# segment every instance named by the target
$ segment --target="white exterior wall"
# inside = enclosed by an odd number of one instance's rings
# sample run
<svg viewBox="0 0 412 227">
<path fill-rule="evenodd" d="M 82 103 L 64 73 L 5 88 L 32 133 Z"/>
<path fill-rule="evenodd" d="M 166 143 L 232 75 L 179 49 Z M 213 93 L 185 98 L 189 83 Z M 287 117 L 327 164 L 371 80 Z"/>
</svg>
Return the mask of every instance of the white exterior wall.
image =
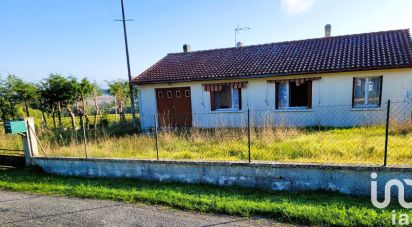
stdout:
<svg viewBox="0 0 412 227">
<path fill-rule="evenodd" d="M 191 93 L 193 120 L 193 127 L 205 127 L 228 126 L 233 127 L 246 126 L 247 118 L 247 111 L 249 107 L 254 125 L 271 124 L 276 124 L 300 126 L 322 125 L 329 126 L 349 126 L 362 124 L 366 122 L 375 123 L 383 123 L 386 116 L 386 102 L 389 98 L 393 102 L 406 102 L 411 100 L 412 96 L 412 68 L 404 69 L 363 71 L 339 73 L 315 74 L 252 79 L 198 82 L 191 82 L 164 84 L 142 85 L 138 86 L 142 128 L 149 128 L 154 127 L 154 116 L 157 112 L 155 88 L 180 87 L 191 87 Z M 312 90 L 312 108 L 300 110 L 275 110 L 275 83 L 267 83 L 267 80 L 279 78 L 285 79 L 294 78 L 306 78 L 309 77 L 321 77 L 321 79 L 313 81 Z M 203 90 L 202 83 L 219 83 L 233 81 L 248 81 L 247 87 L 242 90 L 242 111 L 229 112 L 217 111 L 211 111 L 210 104 L 210 93 Z M 380 108 L 367 109 L 352 109 L 352 100 L 353 77 L 368 77 L 370 76 L 383 76 L 382 87 L 382 104 Z M 410 117 L 410 110 L 405 109 L 405 117 Z"/>
</svg>

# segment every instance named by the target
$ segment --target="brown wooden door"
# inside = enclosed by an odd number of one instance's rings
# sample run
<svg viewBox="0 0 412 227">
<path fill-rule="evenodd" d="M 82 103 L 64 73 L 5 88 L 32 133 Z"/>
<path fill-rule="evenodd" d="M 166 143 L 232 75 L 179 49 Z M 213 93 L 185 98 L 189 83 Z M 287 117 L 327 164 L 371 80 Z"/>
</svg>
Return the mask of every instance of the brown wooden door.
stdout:
<svg viewBox="0 0 412 227">
<path fill-rule="evenodd" d="M 191 92 L 190 87 L 179 87 L 177 88 L 170 88 L 156 89 L 157 102 L 158 118 L 158 123 L 160 127 L 192 127 L 192 119 L 191 96 Z"/>
</svg>

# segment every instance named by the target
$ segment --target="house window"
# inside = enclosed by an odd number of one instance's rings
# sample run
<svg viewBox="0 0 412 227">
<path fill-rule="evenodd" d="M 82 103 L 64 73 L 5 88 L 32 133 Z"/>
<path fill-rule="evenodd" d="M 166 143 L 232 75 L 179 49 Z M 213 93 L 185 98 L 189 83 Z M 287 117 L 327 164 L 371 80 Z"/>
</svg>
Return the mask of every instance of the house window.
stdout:
<svg viewBox="0 0 412 227">
<path fill-rule="evenodd" d="M 158 94 L 158 98 L 163 98 L 163 94 L 162 91 L 158 91 L 157 94 Z"/>
<path fill-rule="evenodd" d="M 211 92 L 211 107 L 212 111 L 217 110 L 223 109 L 232 110 L 240 110 L 241 108 L 241 89 L 239 88 L 232 88 L 232 87 L 228 85 L 223 85 L 221 91 L 215 91 Z"/>
<path fill-rule="evenodd" d="M 353 83 L 353 107 L 379 107 L 381 104 L 382 81 L 382 76 L 377 77 L 370 77 L 354 78 Z"/>
<path fill-rule="evenodd" d="M 190 97 L 190 90 L 185 90 L 185 95 L 186 97 Z"/>
<path fill-rule="evenodd" d="M 168 98 L 172 98 L 172 92 L 171 91 L 167 91 L 167 96 Z"/>
<path fill-rule="evenodd" d="M 282 82 L 276 82 L 276 109 L 293 108 L 311 108 L 312 98 L 312 81 L 307 81 L 300 83 L 294 81 Z"/>
<path fill-rule="evenodd" d="M 176 97 L 178 98 L 182 97 L 181 96 L 180 90 L 176 90 Z"/>
</svg>

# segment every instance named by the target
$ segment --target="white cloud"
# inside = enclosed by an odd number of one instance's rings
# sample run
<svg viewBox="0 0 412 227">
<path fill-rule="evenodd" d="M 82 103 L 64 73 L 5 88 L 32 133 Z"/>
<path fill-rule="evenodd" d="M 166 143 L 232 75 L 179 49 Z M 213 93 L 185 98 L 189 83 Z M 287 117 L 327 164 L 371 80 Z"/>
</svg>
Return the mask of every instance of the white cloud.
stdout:
<svg viewBox="0 0 412 227">
<path fill-rule="evenodd" d="M 313 5 L 315 1 L 316 0 L 282 0 L 282 6 L 288 13 L 293 14 L 298 14 L 306 11 L 310 9 Z"/>
</svg>

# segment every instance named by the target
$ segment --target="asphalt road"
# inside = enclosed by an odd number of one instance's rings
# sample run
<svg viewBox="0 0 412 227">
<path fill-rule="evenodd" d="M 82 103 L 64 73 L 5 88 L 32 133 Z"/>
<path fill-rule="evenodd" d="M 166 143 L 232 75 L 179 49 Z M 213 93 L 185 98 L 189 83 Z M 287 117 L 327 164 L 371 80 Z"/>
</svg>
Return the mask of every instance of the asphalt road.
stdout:
<svg viewBox="0 0 412 227">
<path fill-rule="evenodd" d="M 27 194 L 4 191 L 0 191 L 0 226 L 287 226 L 271 220 L 259 218 L 244 219 L 242 218 L 223 215 L 204 214 L 177 210 L 160 206 L 153 206 L 138 204 L 130 204 L 112 201 L 84 199 L 61 197 L 55 197 L 32 194 Z"/>
</svg>

